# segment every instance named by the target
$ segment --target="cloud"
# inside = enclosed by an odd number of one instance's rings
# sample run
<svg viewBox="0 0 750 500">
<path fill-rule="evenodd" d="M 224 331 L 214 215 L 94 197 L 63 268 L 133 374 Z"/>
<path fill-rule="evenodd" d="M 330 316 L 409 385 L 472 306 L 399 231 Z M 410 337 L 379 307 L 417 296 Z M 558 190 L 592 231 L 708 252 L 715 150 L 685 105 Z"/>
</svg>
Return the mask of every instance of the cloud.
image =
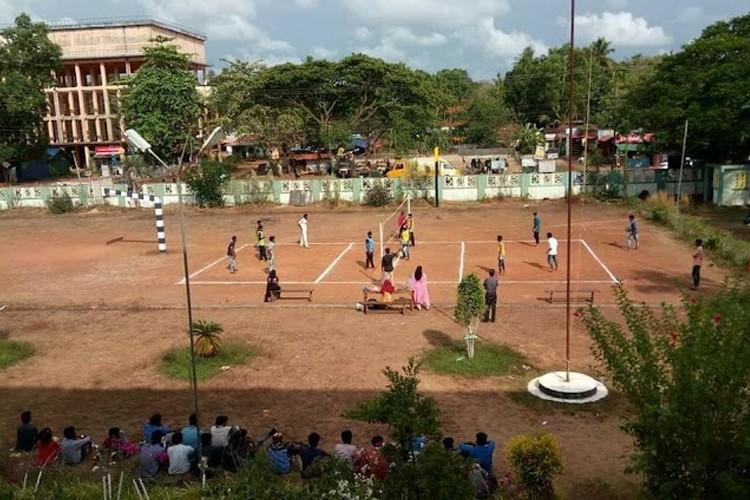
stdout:
<svg viewBox="0 0 750 500">
<path fill-rule="evenodd" d="M 311 49 L 310 55 L 316 59 L 331 59 L 336 54 L 336 50 L 331 50 L 324 47 L 316 46 Z"/>
<path fill-rule="evenodd" d="M 418 35 L 408 28 L 399 26 L 385 29 L 384 32 L 384 38 L 394 43 L 423 46 L 428 47 L 441 45 L 447 42 L 447 37 L 443 34 L 434 32 L 423 35 Z"/>
<path fill-rule="evenodd" d="M 589 42 L 601 37 L 606 39 L 619 46 L 663 46 L 670 43 L 671 39 L 661 26 L 649 26 L 648 21 L 642 17 L 635 17 L 631 12 L 620 12 L 616 13 L 604 12 L 600 14 L 586 14 L 575 17 L 577 33 L 584 41 Z"/>
<path fill-rule="evenodd" d="M 463 26 L 474 23 L 484 18 L 497 16 L 506 13 L 510 10 L 510 0 L 464 0 L 460 1 L 430 0 L 339 0 L 351 16 L 367 24 L 378 25 L 386 25 L 432 27 L 450 28 Z"/>
<path fill-rule="evenodd" d="M 252 44 L 255 52 L 270 52 L 275 53 L 282 52 L 291 52 L 295 49 L 289 42 L 272 38 L 254 23 L 239 15 L 231 14 L 225 15 L 215 16 L 204 25 L 207 34 L 210 39 L 219 40 L 246 40 Z"/>
<path fill-rule="evenodd" d="M 532 47 L 536 54 L 547 54 L 548 48 L 545 44 L 526 33 L 517 31 L 507 32 L 495 27 L 494 19 L 489 18 L 480 21 L 477 25 L 461 31 L 459 36 L 465 44 L 481 49 L 486 54 L 499 58 L 504 65 L 510 66 L 518 55 L 527 47 Z"/>
<path fill-rule="evenodd" d="M 294 0 L 294 4 L 299 7 L 301 8 L 308 9 L 314 8 L 318 6 L 318 0 Z"/>
<path fill-rule="evenodd" d="M 405 51 L 396 47 L 391 40 L 381 40 L 377 45 L 360 49 L 355 51 L 390 62 L 403 62 L 407 59 L 407 55 Z"/>
<path fill-rule="evenodd" d="M 368 28 L 361 26 L 359 27 L 358 27 L 354 30 L 353 35 L 357 40 L 368 40 L 372 37 L 372 33 Z"/>
</svg>

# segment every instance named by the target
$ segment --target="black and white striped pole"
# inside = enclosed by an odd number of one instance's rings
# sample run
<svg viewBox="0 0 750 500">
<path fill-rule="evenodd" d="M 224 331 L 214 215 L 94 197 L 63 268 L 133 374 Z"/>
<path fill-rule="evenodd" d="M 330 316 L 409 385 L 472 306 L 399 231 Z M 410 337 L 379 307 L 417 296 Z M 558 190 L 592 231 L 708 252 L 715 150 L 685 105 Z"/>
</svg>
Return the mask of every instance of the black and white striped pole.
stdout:
<svg viewBox="0 0 750 500">
<path fill-rule="evenodd" d="M 156 227 L 157 231 L 158 249 L 159 253 L 166 253 L 167 249 L 166 244 L 166 239 L 164 221 L 163 202 L 161 198 L 154 196 L 138 193 L 129 190 L 127 191 L 117 190 L 106 187 L 102 189 L 102 197 L 116 196 L 139 200 L 154 204 Z"/>
</svg>

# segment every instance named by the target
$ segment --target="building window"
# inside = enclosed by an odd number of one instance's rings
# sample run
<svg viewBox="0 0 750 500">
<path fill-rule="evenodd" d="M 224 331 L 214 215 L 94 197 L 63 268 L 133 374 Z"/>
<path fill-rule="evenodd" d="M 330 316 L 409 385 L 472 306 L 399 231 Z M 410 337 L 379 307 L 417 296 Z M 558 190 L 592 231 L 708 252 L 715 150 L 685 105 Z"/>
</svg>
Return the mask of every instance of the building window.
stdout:
<svg viewBox="0 0 750 500">
<path fill-rule="evenodd" d="M 747 172 L 735 172 L 734 183 L 734 190 L 744 190 L 748 189 L 747 182 Z"/>
</svg>

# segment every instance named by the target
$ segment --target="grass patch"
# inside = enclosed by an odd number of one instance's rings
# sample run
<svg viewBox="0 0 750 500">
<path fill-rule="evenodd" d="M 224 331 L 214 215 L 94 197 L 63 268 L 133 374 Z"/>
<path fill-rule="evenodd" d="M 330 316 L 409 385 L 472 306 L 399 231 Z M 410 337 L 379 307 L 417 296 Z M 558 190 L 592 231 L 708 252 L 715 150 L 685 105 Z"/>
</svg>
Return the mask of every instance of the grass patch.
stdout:
<svg viewBox="0 0 750 500">
<path fill-rule="evenodd" d="M 36 350 L 32 344 L 28 342 L 8 340 L 2 340 L 0 343 L 0 369 L 6 368 L 22 361 L 34 355 Z"/>
<path fill-rule="evenodd" d="M 504 345 L 484 342 L 476 342 L 474 358 L 470 360 L 467 356 L 464 343 L 453 343 L 437 347 L 424 354 L 422 361 L 424 367 L 433 373 L 472 378 L 476 378 L 488 376 L 497 376 L 521 372 L 526 359 L 524 355 Z"/>
<path fill-rule="evenodd" d="M 228 343 L 224 345 L 217 355 L 209 358 L 196 357 L 196 374 L 199 381 L 205 380 L 213 377 L 220 373 L 222 366 L 235 367 L 246 363 L 251 359 L 259 354 L 259 349 L 252 346 Z M 159 367 L 160 372 L 171 379 L 190 381 L 191 373 L 190 348 L 184 348 L 174 348 L 167 351 L 161 356 Z"/>
</svg>

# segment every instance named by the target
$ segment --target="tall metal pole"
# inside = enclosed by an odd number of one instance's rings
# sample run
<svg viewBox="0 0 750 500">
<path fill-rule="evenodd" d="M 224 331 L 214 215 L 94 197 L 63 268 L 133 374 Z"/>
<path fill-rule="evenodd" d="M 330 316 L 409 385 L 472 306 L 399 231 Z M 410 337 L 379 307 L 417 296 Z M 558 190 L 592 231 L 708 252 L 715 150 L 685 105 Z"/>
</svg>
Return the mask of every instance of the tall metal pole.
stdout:
<svg viewBox="0 0 750 500">
<path fill-rule="evenodd" d="M 586 191 L 588 156 L 589 144 L 588 133 L 590 117 L 591 90 L 592 84 L 593 58 L 593 43 L 590 49 L 589 62 L 588 82 L 587 103 L 586 116 L 585 133 L 585 143 L 583 169 L 583 181 L 582 188 L 584 192 Z"/>
<path fill-rule="evenodd" d="M 575 0 L 571 0 L 570 31 L 569 54 L 569 81 L 568 138 L 569 143 L 568 154 L 568 182 L 566 198 L 567 206 L 567 234 L 566 259 L 567 263 L 566 278 L 566 382 L 570 382 L 570 345 L 571 299 L 570 295 L 571 289 L 571 242 L 572 234 L 571 230 L 572 222 L 572 210 L 571 206 L 572 196 L 572 179 L 573 175 L 572 160 L 572 136 L 574 104 L 574 79 L 575 57 L 574 47 L 575 5 Z"/>
<path fill-rule="evenodd" d="M 680 209 L 681 195 L 681 191 L 685 159 L 686 151 L 686 144 L 688 132 L 689 122 L 687 119 L 685 122 L 683 142 L 682 146 L 681 159 L 678 181 L 677 192 L 677 212 L 679 213 Z"/>
</svg>

